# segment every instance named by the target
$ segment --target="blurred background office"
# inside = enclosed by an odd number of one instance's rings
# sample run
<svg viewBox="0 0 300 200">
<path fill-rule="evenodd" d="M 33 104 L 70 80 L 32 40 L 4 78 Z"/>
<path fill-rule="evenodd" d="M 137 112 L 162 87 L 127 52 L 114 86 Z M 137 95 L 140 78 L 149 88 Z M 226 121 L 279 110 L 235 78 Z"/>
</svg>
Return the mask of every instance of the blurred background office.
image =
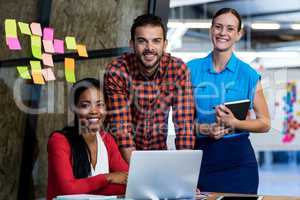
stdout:
<svg viewBox="0 0 300 200">
<path fill-rule="evenodd" d="M 300 89 L 300 5 L 299 0 L 144 0 L 23 0 L 0 0 L 0 95 L 0 199 L 12 200 L 17 199 L 44 199 L 46 190 L 47 176 L 47 151 L 46 146 L 49 135 L 53 130 L 61 129 L 66 123 L 72 119 L 72 115 L 67 105 L 67 97 L 71 84 L 65 80 L 64 57 L 75 57 L 75 74 L 77 80 L 86 77 L 101 78 L 105 66 L 113 58 L 128 50 L 128 43 L 130 36 L 130 27 L 134 18 L 143 13 L 151 13 L 161 16 L 168 28 L 169 52 L 188 61 L 193 58 L 205 56 L 211 48 L 211 42 L 208 34 L 211 18 L 215 11 L 223 7 L 232 7 L 239 11 L 243 18 L 245 34 L 236 47 L 237 55 L 249 63 L 262 74 L 262 80 L 272 119 L 272 130 L 267 134 L 250 136 L 260 165 L 260 174 L 259 193 L 263 194 L 286 195 L 300 195 L 300 99 L 299 95 Z M 75 51 L 66 51 L 62 54 L 53 54 L 55 81 L 48 81 L 43 85 L 32 84 L 32 80 L 20 79 L 15 67 L 28 65 L 32 58 L 30 37 L 17 31 L 22 49 L 18 51 L 12 51 L 6 46 L 4 24 L 5 19 L 14 19 L 18 22 L 40 22 L 43 28 L 49 26 L 54 28 L 54 38 L 63 40 L 65 36 L 75 36 L 77 44 L 86 44 L 89 57 L 85 58 L 79 57 Z M 172 150 L 174 135 L 170 121 L 169 142 Z"/>
<path fill-rule="evenodd" d="M 300 151 L 300 64 L 300 5 L 298 0 L 288 0 L 284 1 L 278 0 L 170 0 L 170 8 L 168 26 L 169 51 L 175 55 L 184 59 L 184 61 L 188 61 L 194 58 L 203 57 L 207 55 L 211 48 L 209 33 L 211 18 L 216 11 L 224 7 L 230 7 L 235 9 L 242 15 L 243 21 L 244 36 L 236 46 L 236 54 L 243 60 L 249 63 L 258 71 L 262 74 L 262 82 L 272 121 L 271 130 L 266 134 L 251 134 L 251 140 L 256 152 L 257 158 L 259 162 L 260 179 L 258 192 L 262 194 L 300 195 Z"/>
</svg>

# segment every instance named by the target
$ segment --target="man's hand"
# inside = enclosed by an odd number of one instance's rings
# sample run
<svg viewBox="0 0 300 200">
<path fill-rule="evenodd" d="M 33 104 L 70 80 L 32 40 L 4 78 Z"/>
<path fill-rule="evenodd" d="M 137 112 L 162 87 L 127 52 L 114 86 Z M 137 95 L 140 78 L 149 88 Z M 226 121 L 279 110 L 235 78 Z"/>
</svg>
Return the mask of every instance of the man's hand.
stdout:
<svg viewBox="0 0 300 200">
<path fill-rule="evenodd" d="M 136 150 L 135 147 L 131 147 L 127 148 L 120 148 L 120 151 L 125 161 L 129 164 L 130 164 L 130 160 L 132 151 Z"/>
</svg>

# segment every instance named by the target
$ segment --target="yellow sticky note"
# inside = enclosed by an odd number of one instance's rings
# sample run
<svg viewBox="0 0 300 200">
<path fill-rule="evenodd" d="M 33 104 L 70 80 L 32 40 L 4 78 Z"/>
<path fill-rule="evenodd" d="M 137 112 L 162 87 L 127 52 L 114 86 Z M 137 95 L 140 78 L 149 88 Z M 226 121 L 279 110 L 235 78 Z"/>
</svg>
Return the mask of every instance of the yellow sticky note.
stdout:
<svg viewBox="0 0 300 200">
<path fill-rule="evenodd" d="M 45 80 L 47 81 L 51 81 L 56 79 L 54 74 L 52 70 L 52 68 L 45 68 L 47 69 L 42 69 L 42 74 Z"/>
<path fill-rule="evenodd" d="M 81 57 L 88 57 L 87 50 L 86 51 L 86 47 L 87 46 L 78 44 L 77 47 L 78 55 Z"/>
<path fill-rule="evenodd" d="M 17 66 L 17 70 L 21 78 L 26 79 L 32 79 L 30 74 L 28 70 L 28 66 Z"/>
<path fill-rule="evenodd" d="M 32 35 L 31 36 L 31 44 L 32 54 L 35 58 L 42 59 L 41 41 L 41 37 L 40 36 Z"/>
<path fill-rule="evenodd" d="M 36 84 L 45 84 L 45 82 L 42 75 L 41 65 L 40 61 L 30 61 L 30 63 L 32 71 L 31 70 L 32 74 L 33 82 Z"/>
<path fill-rule="evenodd" d="M 22 34 L 31 35 L 31 33 L 30 28 L 28 23 L 18 22 L 19 27 Z"/>
<path fill-rule="evenodd" d="M 75 60 L 72 58 L 65 58 L 65 75 L 67 82 L 74 83 L 76 82 L 75 75 Z"/>
<path fill-rule="evenodd" d="M 6 37 L 17 37 L 17 29 L 16 20 L 14 19 L 6 19 L 5 22 L 5 29 Z"/>
<path fill-rule="evenodd" d="M 76 42 L 75 37 L 67 36 L 65 39 L 66 44 L 67 48 L 67 49 L 72 50 L 76 50 Z"/>
</svg>

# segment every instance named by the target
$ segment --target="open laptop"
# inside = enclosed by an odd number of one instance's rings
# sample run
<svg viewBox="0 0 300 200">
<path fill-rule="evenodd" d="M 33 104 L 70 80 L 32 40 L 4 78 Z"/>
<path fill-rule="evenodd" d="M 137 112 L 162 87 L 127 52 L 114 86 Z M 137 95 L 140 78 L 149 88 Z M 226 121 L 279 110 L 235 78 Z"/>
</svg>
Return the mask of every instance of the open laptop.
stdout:
<svg viewBox="0 0 300 200">
<path fill-rule="evenodd" d="M 129 172 L 126 191 L 126 198 L 137 199 L 162 199 L 169 198 L 167 199 L 194 198 L 199 174 L 202 157 L 202 150 L 166 150 L 164 151 L 133 151 L 131 158 Z"/>
</svg>

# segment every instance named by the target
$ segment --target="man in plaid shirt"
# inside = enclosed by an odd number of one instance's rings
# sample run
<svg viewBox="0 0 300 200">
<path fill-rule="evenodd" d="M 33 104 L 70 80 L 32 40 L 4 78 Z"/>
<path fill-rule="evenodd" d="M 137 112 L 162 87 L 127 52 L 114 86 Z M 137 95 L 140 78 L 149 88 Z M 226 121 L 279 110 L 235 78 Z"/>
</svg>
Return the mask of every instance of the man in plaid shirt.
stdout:
<svg viewBox="0 0 300 200">
<path fill-rule="evenodd" d="M 114 60 L 107 66 L 104 78 L 104 86 L 107 108 L 107 119 L 109 130 L 114 136 L 122 154 L 126 161 L 129 162 L 132 150 L 149 150 L 168 149 L 166 144 L 168 125 L 168 114 L 172 105 L 173 119 L 176 135 L 175 143 L 177 149 L 193 149 L 195 138 L 193 132 L 194 106 L 193 98 L 189 74 L 185 63 L 180 59 L 173 57 L 164 51 L 167 45 L 166 34 L 166 30 L 159 17 L 147 14 L 136 18 L 131 28 L 131 36 L 130 45 L 133 49 L 135 53 L 126 53 L 120 57 Z"/>
</svg>

